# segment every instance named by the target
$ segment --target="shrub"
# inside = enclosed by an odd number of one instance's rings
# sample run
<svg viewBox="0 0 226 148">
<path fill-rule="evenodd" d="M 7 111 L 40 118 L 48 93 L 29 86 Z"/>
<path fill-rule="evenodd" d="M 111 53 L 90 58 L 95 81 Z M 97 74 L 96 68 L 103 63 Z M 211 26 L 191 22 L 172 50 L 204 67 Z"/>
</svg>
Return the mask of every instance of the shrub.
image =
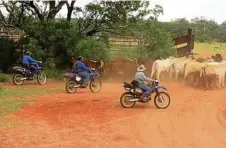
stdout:
<svg viewBox="0 0 226 148">
<path fill-rule="evenodd" d="M 6 38 L 0 38 L 0 45 L 1 49 L 0 56 L 0 69 L 5 72 L 7 72 L 8 68 L 16 61 L 16 57 L 15 53 L 16 55 L 15 49 L 16 51 L 15 42 L 13 40 Z"/>
<path fill-rule="evenodd" d="M 47 78 L 51 78 L 57 80 L 62 80 L 63 78 L 63 74 L 67 72 L 66 71 L 55 69 L 46 69 L 45 72 L 47 76 Z"/>
<path fill-rule="evenodd" d="M 9 75 L 5 74 L 0 74 L 0 82 L 9 82 L 11 78 Z"/>
<path fill-rule="evenodd" d="M 25 33 L 30 36 L 29 39 L 28 48 L 34 53 L 33 56 L 37 59 L 41 60 L 45 63 L 47 67 L 51 68 L 55 68 L 68 63 L 69 56 L 76 55 L 77 51 L 75 47 L 80 39 L 76 33 L 76 26 L 73 24 L 67 21 L 61 21 L 57 22 L 53 21 L 49 21 L 45 22 L 35 22 L 31 24 L 27 24 L 24 29 Z"/>
<path fill-rule="evenodd" d="M 146 50 L 148 54 L 149 59 L 150 58 L 158 58 L 160 57 L 165 58 L 171 56 L 175 56 L 176 54 L 176 49 L 172 46 L 174 46 L 172 37 L 171 36 L 167 31 L 163 29 L 158 27 L 158 22 L 152 22 L 146 26 L 147 30 L 144 34 L 145 42 L 146 40 L 147 44 L 145 47 Z"/>
<path fill-rule="evenodd" d="M 108 59 L 107 48 L 106 44 L 105 43 L 102 39 L 97 39 L 93 37 L 87 37 L 79 41 L 78 46 L 77 44 L 76 48 L 79 52 L 79 54 L 86 58 L 89 58 L 94 60 L 98 60 L 102 59 L 106 60 Z"/>
</svg>

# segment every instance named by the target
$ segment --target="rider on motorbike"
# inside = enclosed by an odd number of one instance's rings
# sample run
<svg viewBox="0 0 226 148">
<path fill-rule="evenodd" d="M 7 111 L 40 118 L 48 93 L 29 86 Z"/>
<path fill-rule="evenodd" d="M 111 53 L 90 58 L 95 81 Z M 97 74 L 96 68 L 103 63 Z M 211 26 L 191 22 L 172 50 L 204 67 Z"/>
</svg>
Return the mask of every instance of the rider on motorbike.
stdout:
<svg viewBox="0 0 226 148">
<path fill-rule="evenodd" d="M 23 64 L 26 68 L 27 69 L 31 72 L 29 73 L 32 74 L 33 70 L 31 63 L 32 65 L 32 63 L 36 63 L 39 62 L 31 57 L 31 52 L 27 51 L 26 51 L 24 56 L 23 57 L 22 64 L 23 62 Z"/>
<path fill-rule="evenodd" d="M 74 70 L 74 65 L 76 61 L 76 58 L 74 57 L 72 57 L 70 61 L 69 67 L 70 65 L 69 70 L 69 71 L 73 72 Z"/>
<path fill-rule="evenodd" d="M 83 87 L 87 87 L 88 85 L 88 83 L 90 76 L 89 72 L 87 71 L 91 70 L 86 66 L 85 65 L 83 62 L 84 58 L 83 60 L 83 57 L 79 56 L 76 62 L 75 63 L 74 67 L 75 71 L 74 72 L 80 76 L 82 77 L 83 81 Z"/>
<path fill-rule="evenodd" d="M 144 72 L 146 69 L 143 64 L 141 65 L 137 68 L 137 71 L 135 75 L 135 80 L 138 81 L 139 84 L 138 84 L 140 88 L 144 91 L 143 96 L 142 94 L 141 98 L 143 101 L 147 101 L 152 91 L 153 90 L 144 83 L 147 81 L 151 81 L 151 82 L 155 80 L 149 78 L 145 76 Z"/>
</svg>

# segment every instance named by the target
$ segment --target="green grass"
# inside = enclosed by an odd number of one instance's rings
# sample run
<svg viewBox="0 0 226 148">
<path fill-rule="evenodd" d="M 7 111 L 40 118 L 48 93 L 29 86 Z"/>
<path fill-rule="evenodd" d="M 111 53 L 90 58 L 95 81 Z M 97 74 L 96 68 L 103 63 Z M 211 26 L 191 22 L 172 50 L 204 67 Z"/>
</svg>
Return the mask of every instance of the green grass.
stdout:
<svg viewBox="0 0 226 148">
<path fill-rule="evenodd" d="M 27 85 L 29 86 L 24 86 L 12 89 L 9 89 L 0 87 L 0 128 L 3 127 L 17 125 L 17 123 L 15 123 L 10 119 L 5 119 L 6 114 L 12 112 L 18 111 L 20 110 L 22 106 L 33 103 L 35 101 L 35 97 L 40 95 L 49 94 L 50 94 L 56 91 L 62 90 L 64 88 L 61 86 L 58 87 L 47 89 L 32 88 L 32 86 Z"/>
<path fill-rule="evenodd" d="M 109 53 L 110 57 L 111 58 L 120 57 L 129 58 L 133 58 L 143 56 L 147 57 L 146 53 L 143 51 L 142 51 L 141 47 L 133 45 L 130 46 L 126 45 L 110 45 Z M 216 42 L 208 43 L 203 43 L 195 42 L 195 46 L 194 48 L 196 53 L 202 53 L 202 51 L 208 51 L 213 53 L 214 54 L 218 53 L 222 54 L 226 54 L 226 43 L 220 43 Z"/>
<path fill-rule="evenodd" d="M 1 97 L 0 102 L 2 98 L 24 98 L 28 96 L 30 97 L 34 97 L 40 95 L 46 94 L 50 94 L 54 91 L 60 90 L 64 88 L 61 88 L 62 86 L 46 89 L 38 88 L 31 88 L 34 86 L 30 85 L 26 85 L 28 86 L 22 86 L 15 89 L 0 88 L 0 99 Z"/>
<path fill-rule="evenodd" d="M 26 95 L 25 93 L 20 90 L 21 91 L 15 90 L 8 90 L 4 88 L 0 88 L 0 128 L 3 127 L 11 127 L 17 124 L 11 120 L 13 119 L 6 119 L 5 116 L 7 113 L 14 112 L 20 110 L 22 106 L 32 101 L 32 99 L 26 100 L 22 99 L 18 99 L 19 96 L 20 97 L 25 97 Z M 12 97 L 16 97 L 17 99 L 16 99 Z M 17 93 L 18 91 L 18 95 Z"/>
<path fill-rule="evenodd" d="M 196 49 L 194 50 L 198 52 L 204 50 L 205 50 L 215 53 L 226 54 L 226 43 L 219 43 L 215 42 L 211 43 L 197 43 L 196 41 L 195 45 L 194 49 Z"/>
<path fill-rule="evenodd" d="M 26 104 L 30 103 L 34 101 L 34 97 L 38 95 L 46 94 L 51 92 L 51 90 L 42 89 L 44 90 L 39 89 L 35 88 L 37 89 L 32 88 L 28 89 L 21 89 L 23 88 L 14 89 L 0 88 L 0 116 L 2 116 L 6 114 L 6 113 L 18 111 L 19 108 L 20 110 L 20 107 Z M 29 98 L 25 100 L 26 97 L 28 97 Z"/>
<path fill-rule="evenodd" d="M 62 80 L 63 79 L 63 75 L 68 71 L 64 70 L 50 69 L 45 69 L 45 71 L 44 71 L 47 76 L 48 79 Z"/>
</svg>

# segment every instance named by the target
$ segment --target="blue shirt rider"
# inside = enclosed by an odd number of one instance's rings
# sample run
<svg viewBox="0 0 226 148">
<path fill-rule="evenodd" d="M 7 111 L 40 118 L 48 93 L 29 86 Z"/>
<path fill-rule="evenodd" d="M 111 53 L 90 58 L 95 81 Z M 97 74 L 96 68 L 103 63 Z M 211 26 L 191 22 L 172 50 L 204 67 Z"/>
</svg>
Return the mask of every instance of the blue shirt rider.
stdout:
<svg viewBox="0 0 226 148">
<path fill-rule="evenodd" d="M 148 101 L 150 95 L 152 91 L 152 89 L 144 83 L 149 81 L 154 81 L 154 80 L 149 78 L 145 76 L 144 72 L 146 69 L 143 64 L 141 65 L 137 68 L 137 71 L 135 75 L 135 80 L 138 81 L 139 85 L 139 86 L 142 90 L 144 93 L 141 97 L 142 100 L 144 101 Z"/>
<path fill-rule="evenodd" d="M 29 70 L 30 70 L 31 73 L 33 69 L 32 70 L 31 64 L 34 63 L 39 62 L 31 57 L 31 52 L 27 51 L 26 50 L 24 57 L 23 55 L 23 59 L 22 62 L 25 67 Z"/>
<path fill-rule="evenodd" d="M 83 62 L 84 58 L 83 60 L 83 57 L 80 56 L 75 63 L 77 65 L 73 66 L 75 67 L 75 71 L 78 75 L 82 77 L 83 81 L 83 86 L 86 87 L 88 86 L 88 82 L 90 77 L 90 73 L 89 72 L 90 68 L 87 67 Z"/>
<path fill-rule="evenodd" d="M 31 52 L 28 51 L 24 53 L 26 54 L 23 56 L 23 60 L 22 63 L 27 66 L 30 66 L 32 62 L 33 63 L 36 63 L 38 61 L 34 59 L 31 57 Z"/>
</svg>

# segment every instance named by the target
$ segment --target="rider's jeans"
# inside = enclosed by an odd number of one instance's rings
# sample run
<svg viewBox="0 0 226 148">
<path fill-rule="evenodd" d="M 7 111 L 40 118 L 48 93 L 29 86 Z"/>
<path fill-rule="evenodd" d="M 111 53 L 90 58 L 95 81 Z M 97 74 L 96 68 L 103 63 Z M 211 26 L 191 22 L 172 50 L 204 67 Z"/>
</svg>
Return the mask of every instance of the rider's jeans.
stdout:
<svg viewBox="0 0 226 148">
<path fill-rule="evenodd" d="M 78 75 L 82 77 L 84 84 L 88 84 L 89 78 L 90 78 L 90 74 L 88 72 L 84 71 L 85 72 L 79 72 Z"/>
<path fill-rule="evenodd" d="M 145 94 L 149 96 L 151 93 L 152 89 L 146 85 L 144 84 L 140 84 L 139 87 L 143 90 Z"/>
</svg>

